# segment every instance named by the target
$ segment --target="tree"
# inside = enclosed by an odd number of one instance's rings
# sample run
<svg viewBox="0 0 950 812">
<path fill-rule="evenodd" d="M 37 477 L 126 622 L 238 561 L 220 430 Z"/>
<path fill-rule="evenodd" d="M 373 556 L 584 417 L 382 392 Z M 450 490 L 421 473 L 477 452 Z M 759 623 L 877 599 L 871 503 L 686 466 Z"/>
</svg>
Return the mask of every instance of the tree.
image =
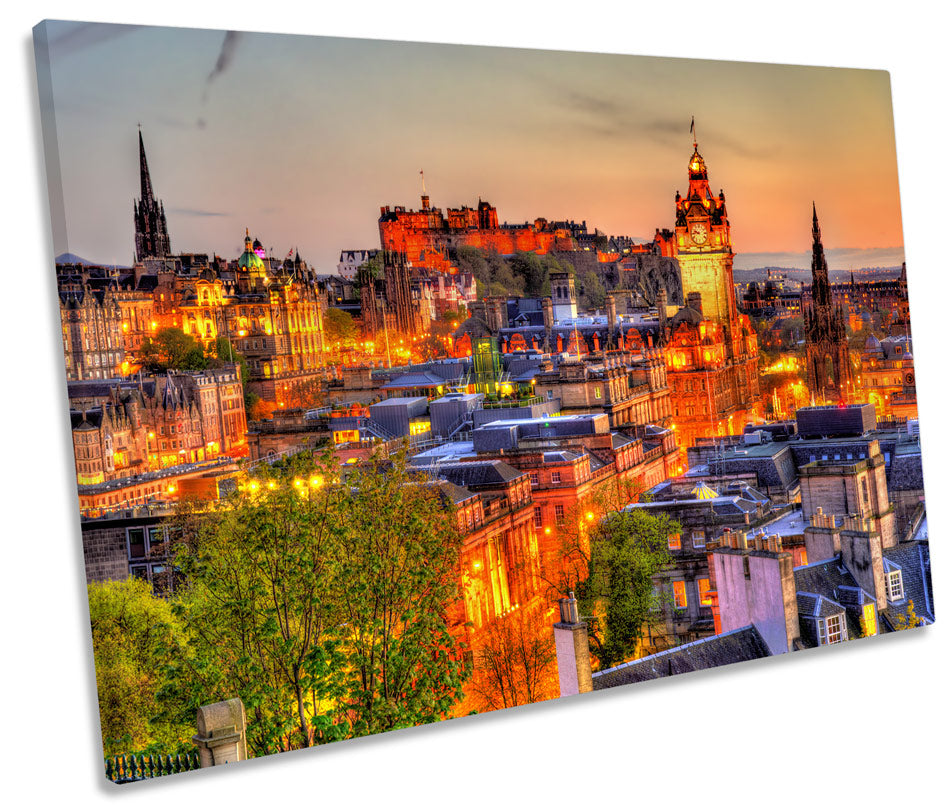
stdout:
<svg viewBox="0 0 950 812">
<path fill-rule="evenodd" d="M 410 474 L 403 459 L 385 468 L 379 463 L 341 483 L 329 456 L 316 465 L 310 454 L 299 454 L 272 466 L 260 466 L 252 479 L 227 502 L 215 505 L 183 504 L 169 526 L 174 527 L 175 561 L 187 583 L 176 595 L 176 612 L 188 635 L 167 675 L 167 691 L 182 708 L 239 695 L 248 710 L 248 744 L 257 755 L 433 721 L 444 716 L 458 699 L 466 671 L 461 654 L 448 629 L 447 617 L 457 598 L 459 541 L 452 518 L 433 491 Z"/>
<path fill-rule="evenodd" d="M 360 290 L 373 284 L 382 277 L 382 255 L 378 253 L 359 266 L 354 276 L 354 288 Z"/>
<path fill-rule="evenodd" d="M 587 271 L 580 276 L 581 287 L 580 294 L 580 305 L 582 310 L 598 310 L 604 308 L 606 301 L 606 290 L 597 273 L 593 271 Z"/>
<path fill-rule="evenodd" d="M 179 648 L 177 662 L 169 671 L 169 690 L 183 694 L 182 704 L 194 706 L 238 695 L 244 702 L 249 717 L 248 744 L 257 755 L 343 738 L 349 728 L 338 712 L 335 686 L 342 666 L 341 656 L 332 643 L 331 631 L 339 622 L 339 614 L 329 598 L 334 576 L 334 536 L 339 515 L 335 508 L 338 490 L 322 486 L 330 475 L 324 467 L 316 469 L 305 454 L 277 466 L 262 466 L 258 475 L 226 503 L 213 505 L 182 504 L 172 522 L 176 551 L 175 562 L 188 584 L 178 595 L 174 610 L 189 634 L 188 646 Z"/>
<path fill-rule="evenodd" d="M 576 591 L 582 613 L 598 619 L 598 630 L 590 637 L 592 650 L 598 658 L 601 668 L 606 668 L 635 656 L 644 623 L 661 608 L 663 598 L 654 589 L 654 576 L 673 561 L 668 550 L 668 537 L 681 529 L 665 514 L 633 509 L 610 513 L 591 529 L 587 577 L 578 583 Z"/>
<path fill-rule="evenodd" d="M 467 691 L 476 702 L 478 710 L 488 711 L 546 700 L 558 696 L 559 689 L 552 629 L 543 612 L 515 613 L 495 619 L 487 628 L 481 644 L 474 652 L 474 669 Z"/>
<path fill-rule="evenodd" d="M 346 345 L 356 340 L 357 332 L 354 319 L 349 313 L 337 308 L 329 308 L 324 317 L 324 331 L 326 339 L 329 344 L 340 343 Z"/>
<path fill-rule="evenodd" d="M 438 492 L 409 472 L 404 455 L 398 455 L 392 462 L 375 459 L 369 468 L 356 473 L 342 490 L 338 506 L 344 519 L 338 527 L 337 558 L 331 592 L 342 613 L 343 644 L 347 662 L 344 687 L 354 735 L 365 735 L 435 721 L 446 716 L 454 704 L 462 698 L 462 684 L 468 672 L 460 648 L 448 629 L 448 612 L 459 600 L 458 584 L 460 540 L 452 515 L 443 506 Z"/>
<path fill-rule="evenodd" d="M 103 749 L 107 755 L 141 750 L 149 746 L 157 746 L 166 751 L 174 751 L 188 742 L 193 731 L 193 719 L 184 723 L 176 721 L 177 711 L 159 696 L 167 661 L 168 638 L 183 640 L 183 631 L 167 602 L 153 595 L 148 583 L 137 578 L 122 581 L 93 582 L 87 586 Z"/>
<path fill-rule="evenodd" d="M 170 369 L 181 370 L 199 370 L 207 368 L 208 364 L 202 344 L 192 336 L 185 333 L 179 328 L 169 327 L 159 331 L 154 338 L 146 338 L 140 349 L 139 361 L 147 371 L 154 373 L 166 372 Z"/>
<path fill-rule="evenodd" d="M 920 618 L 916 615 L 913 601 L 909 599 L 906 613 L 899 614 L 894 623 L 895 631 L 905 630 L 917 627 L 921 625 Z"/>
</svg>

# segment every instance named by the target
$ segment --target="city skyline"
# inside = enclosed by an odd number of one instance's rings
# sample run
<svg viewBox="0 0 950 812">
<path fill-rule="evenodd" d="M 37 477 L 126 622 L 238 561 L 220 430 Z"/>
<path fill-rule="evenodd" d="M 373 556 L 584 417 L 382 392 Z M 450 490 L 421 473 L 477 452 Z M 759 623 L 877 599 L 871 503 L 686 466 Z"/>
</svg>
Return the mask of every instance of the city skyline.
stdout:
<svg viewBox="0 0 950 812">
<path fill-rule="evenodd" d="M 55 254 L 70 252 L 95 262 L 129 264 L 134 236 L 127 207 L 138 191 L 136 125 L 141 123 L 157 196 L 165 202 L 173 250 L 238 255 L 245 226 L 279 257 L 295 248 L 322 273 L 333 273 L 340 250 L 378 247 L 377 219 L 380 205 L 418 206 L 421 168 L 434 206 L 474 205 L 480 197 L 497 205 L 502 221 L 575 219 L 607 233 L 650 239 L 655 228 L 672 228 L 674 193 L 683 190 L 684 169 L 692 148 L 691 119 L 715 189 L 725 190 L 739 269 L 768 265 L 807 267 L 812 199 L 821 214 L 831 270 L 901 264 L 903 248 L 888 75 L 884 72 L 461 46 L 49 22 L 51 80 L 63 189 L 60 204 L 53 200 Z M 148 70 L 157 53 L 168 59 L 168 70 Z M 116 59 L 129 69 L 112 71 Z"/>
</svg>

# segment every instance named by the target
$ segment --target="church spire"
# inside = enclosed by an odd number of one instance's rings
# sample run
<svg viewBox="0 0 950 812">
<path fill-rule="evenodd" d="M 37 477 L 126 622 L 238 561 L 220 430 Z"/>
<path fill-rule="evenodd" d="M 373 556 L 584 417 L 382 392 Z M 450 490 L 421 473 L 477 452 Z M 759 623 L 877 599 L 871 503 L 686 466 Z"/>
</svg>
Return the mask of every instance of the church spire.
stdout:
<svg viewBox="0 0 950 812">
<path fill-rule="evenodd" d="M 142 201 L 153 201 L 154 198 L 144 145 L 140 124 L 138 133 L 139 147 L 140 177 L 141 197 Z"/>
<path fill-rule="evenodd" d="M 167 230 L 167 224 L 163 206 L 155 198 L 149 172 L 140 124 L 138 131 L 141 200 L 133 203 L 133 217 L 135 228 L 136 260 L 140 261 L 148 257 L 165 257 L 171 254 L 170 242 Z"/>
</svg>

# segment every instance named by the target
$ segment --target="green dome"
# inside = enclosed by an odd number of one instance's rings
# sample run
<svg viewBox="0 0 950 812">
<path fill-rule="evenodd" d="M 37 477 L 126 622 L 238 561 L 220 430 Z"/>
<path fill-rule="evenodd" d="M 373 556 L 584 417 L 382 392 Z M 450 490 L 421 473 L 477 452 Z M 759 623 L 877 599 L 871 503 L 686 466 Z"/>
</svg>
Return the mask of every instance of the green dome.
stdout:
<svg viewBox="0 0 950 812">
<path fill-rule="evenodd" d="M 239 269 L 245 269 L 252 273 L 257 273 L 264 274 L 266 269 L 263 260 L 252 251 L 245 250 L 240 257 L 238 261 Z"/>
</svg>

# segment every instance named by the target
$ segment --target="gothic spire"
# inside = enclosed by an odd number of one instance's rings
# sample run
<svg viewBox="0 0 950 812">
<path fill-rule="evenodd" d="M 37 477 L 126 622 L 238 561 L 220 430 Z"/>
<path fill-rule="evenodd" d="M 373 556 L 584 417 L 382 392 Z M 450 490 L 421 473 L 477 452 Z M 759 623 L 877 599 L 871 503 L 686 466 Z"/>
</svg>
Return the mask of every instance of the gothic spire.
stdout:
<svg viewBox="0 0 950 812">
<path fill-rule="evenodd" d="M 152 187 L 147 162 L 141 129 L 139 126 L 139 147 L 141 197 L 142 201 L 150 201 L 154 199 Z"/>
</svg>

